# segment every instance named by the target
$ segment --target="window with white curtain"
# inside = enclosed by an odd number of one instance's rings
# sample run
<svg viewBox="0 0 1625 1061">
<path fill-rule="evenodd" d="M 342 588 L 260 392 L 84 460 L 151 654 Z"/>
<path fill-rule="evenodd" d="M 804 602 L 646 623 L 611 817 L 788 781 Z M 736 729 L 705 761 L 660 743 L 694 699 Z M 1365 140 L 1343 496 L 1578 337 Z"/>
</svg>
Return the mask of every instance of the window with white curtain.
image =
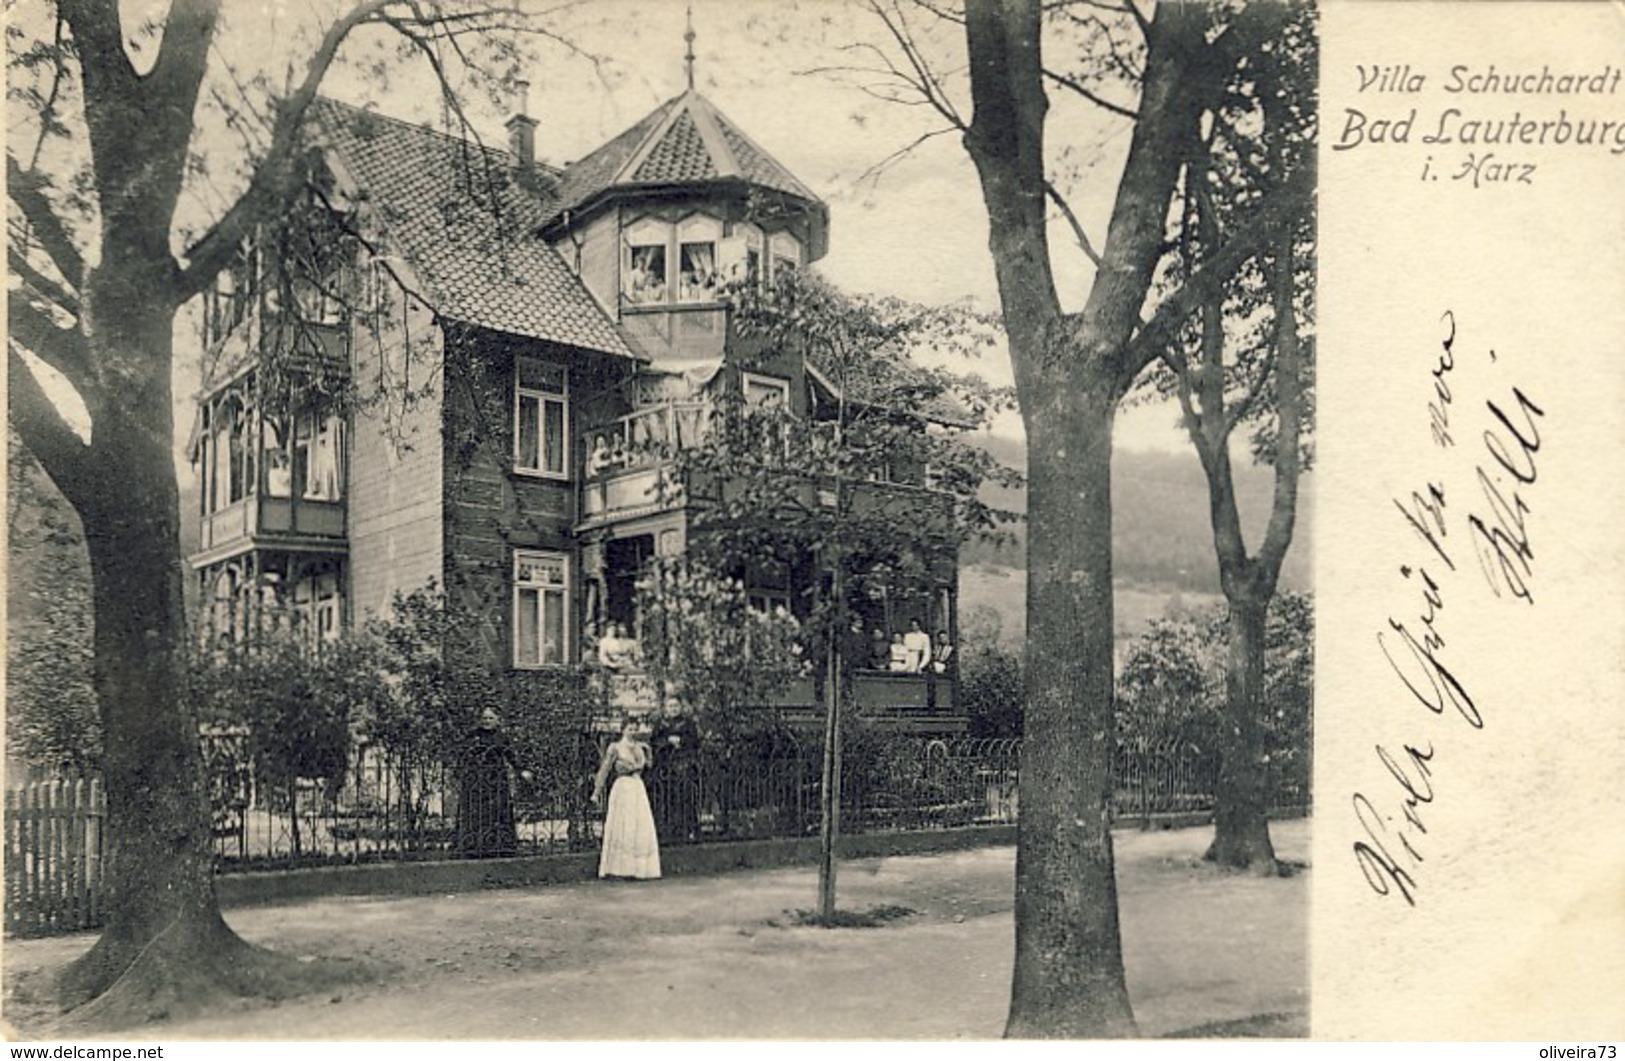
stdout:
<svg viewBox="0 0 1625 1061">
<path fill-rule="evenodd" d="M 694 215 L 684 220 L 677 228 L 679 272 L 678 300 L 686 302 L 713 301 L 717 298 L 720 286 L 718 248 L 722 235 L 722 224 L 717 219 L 704 215 Z"/>
<path fill-rule="evenodd" d="M 568 376 L 565 368 L 526 358 L 517 358 L 515 368 L 514 384 L 515 398 L 514 455 L 515 469 L 522 473 L 562 479 L 569 477 L 569 429 Z"/>
<path fill-rule="evenodd" d="M 563 664 L 568 661 L 569 599 L 569 577 L 568 558 L 561 554 L 530 551 L 516 551 L 514 555 L 514 586 L 513 659 L 515 668 L 531 668 Z"/>
</svg>

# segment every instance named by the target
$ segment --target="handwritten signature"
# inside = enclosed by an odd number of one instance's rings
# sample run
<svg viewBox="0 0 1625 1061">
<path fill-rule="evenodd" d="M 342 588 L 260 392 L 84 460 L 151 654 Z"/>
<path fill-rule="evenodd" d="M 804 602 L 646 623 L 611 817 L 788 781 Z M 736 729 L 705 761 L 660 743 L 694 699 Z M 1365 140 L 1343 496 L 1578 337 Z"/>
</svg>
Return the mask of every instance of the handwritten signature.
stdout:
<svg viewBox="0 0 1625 1061">
<path fill-rule="evenodd" d="M 1485 719 L 1462 674 L 1464 666 L 1446 657 L 1448 643 L 1441 618 L 1446 606 L 1446 587 L 1454 589 L 1459 573 L 1450 531 L 1460 526 L 1451 510 L 1448 476 L 1431 479 L 1394 506 L 1427 551 L 1427 563 L 1400 564 L 1399 573 L 1420 599 L 1413 616 L 1390 617 L 1375 638 L 1392 672 L 1412 698 L 1435 717 L 1452 709 L 1473 731 L 1484 729 Z M 1526 491 L 1536 483 L 1544 410 L 1519 387 L 1512 386 L 1509 397 L 1484 401 L 1488 424 L 1481 433 L 1483 453 L 1471 472 L 1481 500 L 1465 514 L 1466 539 L 1484 581 L 1494 597 L 1533 605 L 1534 554 L 1529 529 L 1530 504 Z M 1435 747 L 1431 741 L 1410 741 L 1396 754 L 1380 743 L 1375 753 L 1393 784 L 1374 796 L 1356 792 L 1351 805 L 1362 838 L 1353 844 L 1354 858 L 1367 884 L 1380 896 L 1398 895 L 1414 908 L 1427 828 L 1421 810 L 1436 800 L 1433 778 Z M 1448 310 L 1440 320 L 1448 327 L 1430 369 L 1429 431 L 1435 447 L 1448 452 L 1457 447 L 1453 374 L 1458 370 L 1456 317 Z"/>
</svg>

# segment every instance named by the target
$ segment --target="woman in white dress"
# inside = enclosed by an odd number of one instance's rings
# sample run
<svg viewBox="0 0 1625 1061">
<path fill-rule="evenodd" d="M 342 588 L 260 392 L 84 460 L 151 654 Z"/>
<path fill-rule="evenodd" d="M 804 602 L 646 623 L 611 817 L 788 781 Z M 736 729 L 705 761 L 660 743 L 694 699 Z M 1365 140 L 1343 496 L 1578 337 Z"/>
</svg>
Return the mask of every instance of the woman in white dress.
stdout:
<svg viewBox="0 0 1625 1061">
<path fill-rule="evenodd" d="M 599 872 L 600 878 L 658 879 L 661 875 L 656 828 L 642 774 L 652 764 L 652 750 L 637 737 L 637 724 L 629 718 L 623 725 L 620 738 L 608 746 L 596 777 L 592 800 L 595 805 L 602 803 L 608 782 L 608 800 L 603 833 Z"/>
</svg>

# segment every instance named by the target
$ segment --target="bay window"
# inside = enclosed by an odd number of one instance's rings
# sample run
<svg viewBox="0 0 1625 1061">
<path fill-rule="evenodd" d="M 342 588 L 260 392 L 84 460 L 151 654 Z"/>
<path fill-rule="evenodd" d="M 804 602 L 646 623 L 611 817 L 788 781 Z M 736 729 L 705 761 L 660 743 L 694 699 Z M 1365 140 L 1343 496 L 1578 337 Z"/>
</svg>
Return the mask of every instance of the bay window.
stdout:
<svg viewBox="0 0 1625 1061">
<path fill-rule="evenodd" d="M 514 555 L 514 584 L 513 660 L 516 667 L 531 668 L 567 663 L 569 619 L 569 582 L 568 559 L 561 554 L 517 550 Z"/>
</svg>

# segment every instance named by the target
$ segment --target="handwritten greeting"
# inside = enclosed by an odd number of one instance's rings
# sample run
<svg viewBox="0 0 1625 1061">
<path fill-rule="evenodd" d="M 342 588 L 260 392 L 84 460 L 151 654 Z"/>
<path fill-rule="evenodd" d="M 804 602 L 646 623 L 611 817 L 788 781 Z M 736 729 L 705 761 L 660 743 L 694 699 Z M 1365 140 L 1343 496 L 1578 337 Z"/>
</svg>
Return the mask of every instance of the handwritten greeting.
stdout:
<svg viewBox="0 0 1625 1061">
<path fill-rule="evenodd" d="M 1451 183 L 1476 189 L 1492 186 L 1533 185 L 1543 162 L 1567 152 L 1601 152 L 1625 157 L 1625 108 L 1618 107 L 1623 68 L 1613 63 L 1575 71 L 1543 65 L 1538 69 L 1453 65 L 1438 75 L 1403 64 L 1356 65 L 1352 73 L 1359 96 L 1373 98 L 1369 105 L 1344 108 L 1341 116 L 1327 115 L 1334 151 L 1402 149 L 1413 148 L 1424 154 L 1418 173 L 1421 181 L 1436 182 L 1443 176 Z"/>
<path fill-rule="evenodd" d="M 1417 553 L 1397 569 L 1409 603 L 1387 618 L 1374 640 L 1396 682 L 1390 691 L 1432 715 L 1453 718 L 1470 734 L 1488 723 L 1471 684 L 1468 662 L 1451 656 L 1447 613 L 1465 579 L 1478 578 L 1495 598 L 1512 606 L 1534 604 L 1535 554 L 1529 528 L 1545 412 L 1518 384 L 1492 378 L 1488 391 L 1495 396 L 1459 411 L 1455 406 L 1464 373 L 1499 375 L 1503 368 L 1495 351 L 1459 355 L 1455 314 L 1448 311 L 1440 318 L 1445 332 L 1429 366 L 1426 407 L 1432 445 L 1448 453 L 1477 442 L 1468 462 L 1473 470 L 1464 485 L 1448 473 L 1432 477 L 1392 505 L 1415 539 Z M 1352 807 L 1359 839 L 1351 846 L 1355 861 L 1371 891 L 1415 905 L 1430 841 L 1426 810 L 1438 797 L 1435 782 L 1438 754 L 1434 739 L 1414 739 L 1377 745 L 1374 751 L 1390 783 L 1380 791 L 1354 793 Z"/>
</svg>

